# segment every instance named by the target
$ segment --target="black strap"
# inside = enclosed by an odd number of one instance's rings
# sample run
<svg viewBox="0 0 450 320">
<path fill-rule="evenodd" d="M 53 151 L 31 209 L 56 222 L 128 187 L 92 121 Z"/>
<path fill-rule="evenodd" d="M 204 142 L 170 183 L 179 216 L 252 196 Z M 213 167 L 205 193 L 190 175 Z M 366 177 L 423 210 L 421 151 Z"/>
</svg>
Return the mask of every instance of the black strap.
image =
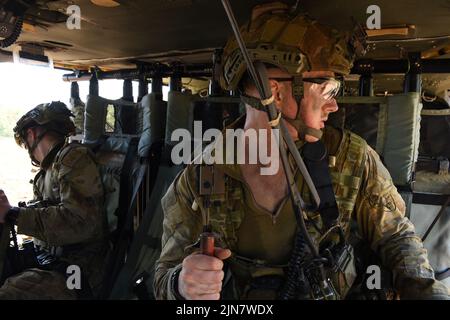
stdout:
<svg viewBox="0 0 450 320">
<path fill-rule="evenodd" d="M 131 243 L 133 231 L 133 217 L 134 209 L 136 205 L 136 197 L 140 188 L 142 182 L 145 176 L 148 166 L 145 160 L 140 166 L 138 170 L 138 175 L 137 180 L 135 184 L 129 208 L 127 214 L 125 218 L 125 223 L 120 231 L 111 259 L 112 260 L 111 267 L 109 271 L 106 275 L 109 279 L 104 284 L 105 288 L 106 288 L 103 292 L 102 297 L 107 298 L 112 290 L 114 283 L 117 278 L 122 267 L 125 263 L 125 258 L 128 248 Z"/>
<path fill-rule="evenodd" d="M 130 204 L 127 215 L 125 218 L 125 224 L 124 229 L 131 230 L 133 222 L 133 211 L 136 205 L 136 199 L 138 192 L 146 174 L 148 166 L 148 162 L 147 159 L 141 159 L 141 162 L 139 166 L 135 184 L 134 184 L 132 196 L 130 203 Z"/>
<path fill-rule="evenodd" d="M 130 176 L 133 171 L 133 166 L 136 158 L 138 145 L 139 141 L 136 137 L 129 140 L 129 145 L 122 169 L 120 179 L 120 186 L 118 220 L 117 232 L 124 226 L 128 210 L 129 205 L 131 202 L 132 189 L 131 180 Z"/>
<path fill-rule="evenodd" d="M 320 205 L 318 209 L 320 213 L 324 226 L 328 228 L 335 224 L 339 216 L 339 213 L 329 170 L 329 165 L 328 154 L 325 146 L 321 140 L 313 143 L 307 143 L 303 146 L 302 153 L 304 157 L 304 161 L 313 182 L 316 188 L 320 198 Z"/>
<path fill-rule="evenodd" d="M 122 170 L 121 180 L 121 193 L 119 203 L 119 207 L 120 213 L 118 221 L 117 237 L 113 251 L 106 268 L 102 291 L 100 297 L 104 299 L 108 298 L 113 287 L 115 281 L 121 269 L 124 264 L 127 251 L 132 239 L 133 227 L 133 215 L 136 204 L 136 198 L 147 171 L 148 163 L 147 159 L 141 159 L 141 162 L 138 168 L 136 180 L 133 186 L 131 199 L 129 196 L 129 191 L 130 191 L 128 175 L 130 173 L 133 166 L 133 161 L 137 153 L 137 139 L 133 138 L 129 147 Z M 122 181 L 125 185 L 122 186 Z"/>
<path fill-rule="evenodd" d="M 450 268 L 448 268 L 444 271 L 439 273 L 436 273 L 435 277 L 437 281 L 438 280 L 441 281 L 450 277 Z"/>
<path fill-rule="evenodd" d="M 127 258 L 125 263 L 114 281 L 111 291 L 112 295 L 117 293 L 114 287 L 117 281 L 121 283 L 127 283 L 128 288 L 125 290 L 141 290 L 145 285 L 145 281 L 141 281 L 141 285 L 136 284 L 136 280 L 142 278 L 146 280 L 148 275 L 142 274 L 135 278 L 133 278 L 134 274 L 134 268 L 138 263 L 142 248 L 146 246 L 155 250 L 161 251 L 161 239 L 148 235 L 147 232 L 149 227 L 154 224 L 156 207 L 151 202 L 153 195 L 155 185 L 155 181 L 159 178 L 158 174 L 160 169 L 161 152 L 164 143 L 158 142 L 151 146 L 149 154 L 149 174 L 150 184 L 149 188 L 146 192 L 152 196 L 146 199 L 148 202 L 146 206 L 142 221 L 133 237 L 133 241 L 127 254 Z M 142 291 L 139 295 L 143 295 Z M 152 292 L 149 296 L 152 297 Z M 111 298 L 118 298 L 114 296 Z M 137 288 L 138 285 L 141 289 Z"/>
<path fill-rule="evenodd" d="M 263 105 L 261 101 L 261 99 L 250 96 L 243 94 L 241 94 L 241 101 L 246 104 L 254 108 L 255 109 L 260 111 L 267 112 L 268 107 Z"/>
<path fill-rule="evenodd" d="M 431 224 L 427 230 L 422 238 L 422 242 L 424 242 L 428 236 L 439 219 L 443 214 L 450 203 L 450 195 L 442 206 L 440 210 Z"/>
</svg>

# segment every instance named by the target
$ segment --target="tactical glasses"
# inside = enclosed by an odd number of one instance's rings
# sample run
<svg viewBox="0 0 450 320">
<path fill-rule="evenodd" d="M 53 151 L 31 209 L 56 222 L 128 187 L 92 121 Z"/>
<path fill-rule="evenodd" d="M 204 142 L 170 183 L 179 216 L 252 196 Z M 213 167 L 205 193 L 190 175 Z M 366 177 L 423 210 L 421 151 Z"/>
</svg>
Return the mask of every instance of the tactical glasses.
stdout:
<svg viewBox="0 0 450 320">
<path fill-rule="evenodd" d="M 310 78 L 302 78 L 302 81 L 310 83 L 319 84 L 321 89 L 321 94 L 325 100 L 330 100 L 336 97 L 339 93 L 341 86 L 341 81 L 334 78 L 328 77 L 312 77 Z M 275 77 L 270 77 L 270 79 L 280 82 L 287 81 L 293 81 L 294 77 L 283 77 L 279 78 Z"/>
<path fill-rule="evenodd" d="M 14 136 L 16 144 L 20 147 L 23 148 L 27 149 L 27 145 L 24 140 L 24 139 L 19 133 L 15 133 Z"/>
</svg>

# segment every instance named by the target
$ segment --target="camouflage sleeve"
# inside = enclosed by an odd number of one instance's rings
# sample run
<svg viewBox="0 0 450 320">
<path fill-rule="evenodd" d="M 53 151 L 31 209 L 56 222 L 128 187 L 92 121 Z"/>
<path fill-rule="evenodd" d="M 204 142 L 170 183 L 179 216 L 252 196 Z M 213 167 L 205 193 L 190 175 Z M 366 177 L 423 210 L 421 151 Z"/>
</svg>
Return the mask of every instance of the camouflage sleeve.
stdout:
<svg viewBox="0 0 450 320">
<path fill-rule="evenodd" d="M 366 163 L 362 183 L 362 187 L 357 199 L 355 212 L 359 230 L 364 239 L 370 243 L 372 250 L 377 253 L 385 267 L 392 271 L 393 275 L 394 286 L 400 295 L 400 299 L 449 299 L 449 292 L 445 285 L 434 278 L 434 272 L 428 261 L 427 252 L 420 239 L 415 233 L 414 226 L 405 215 L 405 204 L 393 183 L 389 173 L 374 150 L 368 147 Z"/>
<path fill-rule="evenodd" d="M 156 264 L 154 285 L 155 295 L 157 299 L 171 300 L 176 299 L 171 290 L 171 278 L 174 272 L 181 268 L 182 261 L 188 254 L 185 249 L 197 241 L 202 228 L 202 221 L 200 211 L 195 211 L 191 208 L 195 198 L 192 186 L 195 186 L 196 175 L 194 167 L 188 166 L 178 178 L 173 182 L 168 191 L 162 200 L 162 206 L 164 213 L 162 244 L 162 251 L 159 259 Z"/>
<path fill-rule="evenodd" d="M 33 181 L 33 188 L 32 186 L 33 192 L 33 201 L 38 201 L 43 199 L 42 195 L 39 190 L 38 185 L 41 184 L 43 179 L 42 179 L 45 174 L 46 173 L 42 170 L 40 170 L 36 175 Z"/>
<path fill-rule="evenodd" d="M 59 184 L 52 188 L 59 188 L 60 204 L 43 208 L 21 208 L 17 223 L 19 233 L 32 236 L 47 243 L 52 246 L 60 246 L 89 241 L 102 236 L 104 221 L 102 205 L 103 201 L 103 189 L 99 172 L 96 164 L 86 148 L 78 147 L 71 149 L 66 155 L 51 168 L 55 177 L 54 181 Z"/>
</svg>

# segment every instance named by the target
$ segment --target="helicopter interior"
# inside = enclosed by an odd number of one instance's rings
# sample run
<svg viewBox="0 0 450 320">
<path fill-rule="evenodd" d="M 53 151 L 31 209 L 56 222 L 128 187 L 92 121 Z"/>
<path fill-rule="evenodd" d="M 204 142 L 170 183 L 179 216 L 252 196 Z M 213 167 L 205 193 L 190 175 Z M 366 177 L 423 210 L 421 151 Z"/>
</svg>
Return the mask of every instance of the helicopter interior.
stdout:
<svg viewBox="0 0 450 320">
<path fill-rule="evenodd" d="M 192 133 L 194 120 L 202 120 L 204 131 L 210 128 L 222 129 L 243 113 L 238 96 L 220 89 L 218 81 L 221 47 L 233 33 L 220 1 L 202 0 L 109 0 L 0 0 L 0 62 L 12 62 L 21 59 L 43 64 L 52 62 L 53 66 L 67 71 L 62 80 L 71 85 L 71 107 L 76 117 L 78 139 L 98 150 L 102 170 L 117 173 L 106 176 L 106 183 L 114 190 L 108 196 L 115 213 L 109 217 L 110 229 L 114 236 L 114 253 L 110 263 L 101 298 L 152 298 L 152 266 L 147 262 L 156 260 L 161 249 L 162 217 L 161 199 L 183 166 L 171 162 L 170 153 L 173 143 L 170 138 L 175 129 L 184 128 Z M 337 100 L 341 109 L 329 119 L 329 125 L 349 129 L 362 136 L 381 156 L 407 206 L 406 214 L 415 225 L 417 233 L 422 236 L 438 279 L 450 285 L 450 139 L 450 21 L 450 0 L 438 0 L 430 2 L 415 0 L 378 0 L 377 4 L 381 9 L 381 29 L 367 29 L 367 54 L 355 62 L 351 74 L 344 77 L 344 88 Z M 335 1 L 315 0 L 285 0 L 284 2 L 337 29 L 352 30 L 354 20 L 365 25 L 370 15 L 366 10 L 374 1 L 362 0 Z M 98 83 L 107 79 L 123 79 L 123 97 L 112 101 L 99 96 Z M 246 21 L 255 5 L 273 1 L 231 1 L 239 25 Z M 90 81 L 89 96 L 80 98 L 78 84 L 83 81 Z M 68 22 L 79 8 L 80 27 L 68 28 Z M 133 100 L 132 81 L 139 82 L 138 100 Z M 167 102 L 162 97 L 162 86 L 169 86 Z"/>
</svg>

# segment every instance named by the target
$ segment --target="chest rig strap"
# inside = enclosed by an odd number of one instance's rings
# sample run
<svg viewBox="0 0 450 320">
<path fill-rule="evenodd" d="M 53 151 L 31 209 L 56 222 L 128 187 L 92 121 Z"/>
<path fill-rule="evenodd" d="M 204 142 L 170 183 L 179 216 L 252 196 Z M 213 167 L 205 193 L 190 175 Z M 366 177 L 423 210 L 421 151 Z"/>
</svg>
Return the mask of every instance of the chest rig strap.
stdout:
<svg viewBox="0 0 450 320">
<path fill-rule="evenodd" d="M 237 231 L 243 218 L 242 205 L 242 201 L 243 192 L 237 181 L 226 175 L 220 167 L 216 165 L 206 165 L 202 164 L 197 169 L 197 174 L 199 183 L 198 188 L 201 201 L 202 213 L 204 216 L 203 221 L 204 225 L 209 225 L 210 229 L 216 234 L 218 242 L 222 245 L 232 250 L 237 246 Z"/>
<path fill-rule="evenodd" d="M 320 205 L 318 209 L 322 219 L 325 228 L 328 229 L 337 223 L 339 212 L 333 188 L 331 176 L 329 170 L 329 164 L 328 153 L 325 146 L 321 140 L 316 141 L 318 142 L 310 143 L 305 143 L 302 150 L 305 164 L 310 174 L 312 180 L 316 188 L 320 198 Z"/>
</svg>

